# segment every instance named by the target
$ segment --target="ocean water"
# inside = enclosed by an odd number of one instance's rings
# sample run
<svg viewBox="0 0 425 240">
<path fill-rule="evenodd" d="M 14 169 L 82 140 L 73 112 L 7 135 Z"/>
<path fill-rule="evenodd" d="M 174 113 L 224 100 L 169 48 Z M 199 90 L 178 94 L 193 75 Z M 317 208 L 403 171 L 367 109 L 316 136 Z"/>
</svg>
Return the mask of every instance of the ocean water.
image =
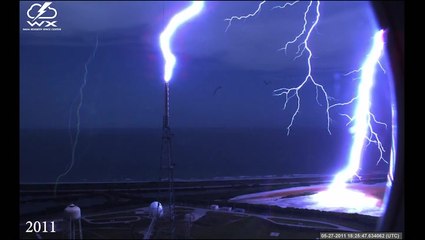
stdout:
<svg viewBox="0 0 425 240">
<path fill-rule="evenodd" d="M 172 141 L 172 154 L 176 163 L 175 177 L 183 179 L 204 179 L 217 177 L 248 176 L 279 176 L 287 174 L 331 174 L 343 167 L 347 160 L 351 139 L 347 129 L 333 129 L 330 136 L 325 129 L 306 128 L 296 129 L 287 137 L 285 129 L 243 128 L 216 129 L 208 128 L 178 128 L 172 130 L 174 134 Z M 75 163 L 71 171 L 60 182 L 101 182 L 142 181 L 157 180 L 159 175 L 159 163 L 161 152 L 161 129 L 82 129 L 77 147 Z M 59 174 L 64 173 L 71 161 L 71 138 L 69 129 L 20 129 L 20 183 L 37 183 L 54 182 Z M 371 144 L 365 152 L 362 171 L 381 171 L 388 168 L 387 164 L 381 163 L 376 166 L 376 162 L 379 156 L 375 146 Z M 389 146 L 389 135 L 387 132 L 382 138 L 385 146 Z M 388 150 L 384 157 L 389 158 Z"/>
</svg>

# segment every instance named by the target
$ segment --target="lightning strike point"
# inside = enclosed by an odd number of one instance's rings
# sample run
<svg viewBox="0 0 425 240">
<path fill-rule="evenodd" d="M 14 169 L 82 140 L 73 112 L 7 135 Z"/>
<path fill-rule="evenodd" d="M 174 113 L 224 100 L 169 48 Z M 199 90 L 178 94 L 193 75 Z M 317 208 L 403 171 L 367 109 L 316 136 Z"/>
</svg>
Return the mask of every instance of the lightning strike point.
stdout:
<svg viewBox="0 0 425 240">
<path fill-rule="evenodd" d="M 385 150 L 377 134 L 373 129 L 371 122 L 371 117 L 376 122 L 377 122 L 374 115 L 370 113 L 371 101 L 371 92 L 375 81 L 374 80 L 375 70 L 384 49 L 384 41 L 383 37 L 384 31 L 380 29 L 374 36 L 373 46 L 361 69 L 361 81 L 358 88 L 358 102 L 353 116 L 354 122 L 352 129 L 354 136 L 353 144 L 350 152 L 348 164 L 345 168 L 336 175 L 330 187 L 331 189 L 336 188 L 340 189 L 344 187 L 347 181 L 349 181 L 353 176 L 357 175 L 359 170 L 365 141 L 376 143 L 380 152 L 380 156 L 378 163 L 383 159 L 383 153 Z M 369 132 L 372 137 L 367 137 Z"/>
<path fill-rule="evenodd" d="M 316 89 L 316 101 L 320 107 L 322 105 L 319 101 L 319 93 L 323 94 L 326 104 L 327 130 L 331 135 L 330 126 L 331 119 L 329 112 L 334 107 L 347 105 L 357 102 L 356 109 L 353 117 L 346 114 L 339 114 L 348 118 L 347 126 L 353 124 L 350 130 L 354 135 L 354 141 L 351 150 L 348 165 L 336 175 L 328 190 L 320 193 L 316 197 L 319 202 L 332 202 L 339 206 L 345 203 L 350 202 L 349 207 L 354 206 L 360 208 L 367 206 L 376 206 L 376 199 L 366 196 L 360 192 L 351 191 L 346 188 L 347 182 L 352 180 L 355 177 L 362 178 L 357 174 L 360 168 L 361 154 L 366 140 L 368 144 L 373 143 L 377 144 L 380 153 L 380 157 L 377 164 L 381 161 L 386 162 L 383 156 L 384 148 L 377 134 L 372 127 L 371 121 L 378 124 L 388 127 L 385 123 L 377 121 L 374 115 L 370 112 L 371 98 L 371 91 L 374 81 L 374 76 L 376 65 L 379 65 L 385 74 L 385 70 L 379 61 L 379 59 L 383 51 L 384 42 L 383 37 L 384 30 L 378 31 L 375 35 L 372 49 L 361 68 L 344 74 L 346 76 L 355 73 L 361 73 L 358 95 L 347 102 L 332 104 L 328 101 L 333 100 L 328 94 L 322 84 L 317 83 L 312 75 L 312 66 L 311 61 L 313 54 L 309 46 L 309 41 L 312 31 L 318 23 L 320 18 L 320 0 L 314 5 L 313 1 L 309 1 L 304 14 L 304 21 L 302 29 L 292 40 L 285 43 L 278 51 L 284 50 L 286 55 L 289 46 L 298 42 L 296 55 L 294 60 L 307 53 L 307 68 L 308 70 L 303 82 L 298 86 L 290 88 L 281 88 L 274 90 L 273 96 L 285 96 L 283 109 L 286 109 L 287 104 L 292 98 L 296 97 L 297 102 L 296 109 L 291 118 L 290 124 L 287 127 L 287 135 L 289 135 L 291 128 L 300 109 L 300 99 L 299 90 L 309 81 L 315 85 Z M 246 19 L 255 16 L 260 10 L 265 1 L 259 4 L 256 12 L 242 16 L 233 16 L 224 20 L 229 21 L 226 31 L 228 30 L 234 20 Z M 271 9 L 282 9 L 296 4 L 300 1 L 296 1 L 280 6 L 276 6 Z M 311 25 L 309 24 L 308 17 L 312 12 L 311 8 L 315 8 L 315 19 Z M 349 198 L 340 199 L 335 197 L 345 195 Z M 348 201 L 350 199 L 360 199 L 355 203 Z"/>
</svg>

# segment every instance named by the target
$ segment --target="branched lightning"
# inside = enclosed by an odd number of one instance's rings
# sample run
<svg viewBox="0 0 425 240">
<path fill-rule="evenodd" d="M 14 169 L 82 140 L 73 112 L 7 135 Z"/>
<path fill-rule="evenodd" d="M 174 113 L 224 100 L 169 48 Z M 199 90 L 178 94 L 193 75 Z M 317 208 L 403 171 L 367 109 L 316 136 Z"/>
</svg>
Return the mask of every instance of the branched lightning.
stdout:
<svg viewBox="0 0 425 240">
<path fill-rule="evenodd" d="M 98 40 L 98 35 L 96 38 L 96 43 L 92 53 L 87 60 L 85 64 L 85 70 L 83 78 L 83 81 L 79 89 L 79 102 L 76 111 L 76 130 L 75 135 L 71 140 L 72 145 L 71 160 L 70 164 L 66 170 L 66 171 L 59 175 L 56 180 L 54 192 L 56 196 L 57 189 L 57 186 L 61 178 L 67 175 L 71 170 L 75 162 L 76 149 L 77 149 L 80 132 L 80 111 L 83 103 L 83 99 L 84 95 L 83 96 L 84 89 L 87 83 L 88 69 L 89 64 L 92 62 L 96 55 L 97 50 L 99 41 Z"/>
<path fill-rule="evenodd" d="M 355 73 L 361 73 L 360 82 L 357 96 L 346 102 L 332 104 L 328 101 L 333 100 L 324 89 L 323 85 L 316 82 L 312 75 L 312 68 L 311 59 L 313 54 L 309 46 L 309 40 L 312 32 L 320 18 L 320 10 L 319 12 L 320 1 L 314 2 L 310 0 L 304 13 L 304 22 L 300 33 L 291 40 L 285 43 L 278 51 L 284 50 L 286 55 L 290 45 L 298 43 L 296 54 L 294 60 L 307 53 L 307 62 L 308 70 L 303 82 L 298 86 L 290 88 L 281 88 L 274 90 L 274 95 L 285 97 L 283 109 L 286 109 L 287 104 L 292 98 L 296 97 L 297 101 L 297 106 L 295 111 L 287 128 L 288 135 L 296 117 L 300 109 L 300 99 L 299 90 L 308 82 L 313 83 L 316 88 L 316 102 L 321 106 L 319 102 L 319 93 L 323 93 L 326 105 L 327 129 L 330 135 L 330 124 L 331 120 L 329 112 L 333 107 L 344 106 L 357 102 L 355 113 L 351 116 L 347 114 L 339 114 L 348 118 L 347 126 L 353 124 L 350 130 L 354 135 L 354 140 L 349 157 L 348 165 L 335 176 L 330 189 L 338 189 L 338 191 L 327 191 L 327 193 L 321 194 L 316 198 L 326 201 L 335 197 L 335 193 L 340 193 L 344 190 L 349 195 L 345 186 L 346 182 L 355 176 L 359 177 L 358 172 L 365 142 L 376 144 L 380 154 L 377 164 L 381 161 L 388 162 L 382 157 L 385 150 L 376 131 L 374 131 L 372 123 L 379 124 L 387 127 L 386 123 L 380 122 L 376 119 L 375 115 L 370 112 L 371 98 L 371 91 L 374 81 L 374 76 L 376 65 L 379 65 L 385 74 L 384 69 L 379 61 L 380 56 L 383 50 L 383 30 L 379 31 L 374 38 L 374 44 L 372 49 L 363 65 L 360 69 L 354 70 L 344 75 L 345 76 Z M 243 16 L 234 16 L 224 20 L 229 21 L 226 31 L 230 26 L 233 20 L 240 20 L 255 16 L 260 10 L 265 1 L 262 1 L 254 13 Z M 271 9 L 282 9 L 296 4 L 300 1 L 296 1 L 282 6 L 276 6 Z M 315 8 L 315 19 L 310 25 L 308 18 L 312 12 L 311 8 Z M 372 207 L 376 202 L 372 199 L 365 199 Z"/>
<path fill-rule="evenodd" d="M 286 54 L 289 46 L 295 43 L 299 42 L 297 49 L 295 60 L 307 52 L 307 64 L 308 68 L 307 73 L 302 83 L 296 87 L 288 88 L 281 88 L 274 90 L 274 96 L 284 96 L 285 98 L 283 109 L 286 109 L 287 104 L 292 98 L 296 97 L 297 101 L 297 107 L 291 118 L 290 124 L 287 127 L 287 134 L 289 135 L 291 128 L 300 109 L 300 101 L 299 90 L 309 82 L 313 83 L 316 89 L 316 102 L 321 106 L 323 105 L 319 103 L 319 93 L 323 94 L 325 99 L 327 122 L 327 129 L 330 135 L 331 134 L 330 127 L 330 118 L 329 111 L 330 105 L 329 101 L 330 97 L 323 86 L 315 80 L 312 74 L 312 66 L 311 61 L 313 54 L 308 44 L 312 32 L 318 23 L 320 18 L 320 1 L 315 2 L 310 0 L 304 13 L 304 22 L 300 33 L 291 40 L 284 45 L 285 46 L 277 50 L 285 50 Z M 224 20 L 230 21 L 227 27 L 226 30 L 230 27 L 232 21 L 244 19 L 255 16 L 260 10 L 265 1 L 262 1 L 255 12 L 244 16 L 233 16 Z M 293 1 L 295 2 L 286 3 L 281 6 L 275 6 L 271 9 L 284 9 L 287 7 L 293 6 L 298 3 L 303 3 L 299 1 Z M 311 25 L 308 24 L 308 15 L 314 11 L 315 19 Z M 310 9 L 315 3 L 315 10 Z"/>
<path fill-rule="evenodd" d="M 280 88 L 275 90 L 274 93 L 277 96 L 285 96 L 284 110 L 286 107 L 288 102 L 294 95 L 297 99 L 297 105 L 296 109 L 291 118 L 291 121 L 287 128 L 287 134 L 289 135 L 292 126 L 294 122 L 295 118 L 299 112 L 300 108 L 300 101 L 299 90 L 309 81 L 315 85 L 316 91 L 316 102 L 321 106 L 322 106 L 319 102 L 319 91 L 323 94 L 325 98 L 326 111 L 327 119 L 327 129 L 330 135 L 331 133 L 330 129 L 329 102 L 329 98 L 328 94 L 322 84 L 317 83 L 312 75 L 312 68 L 311 59 L 313 55 L 311 50 L 308 45 L 311 34 L 313 30 L 317 24 L 320 18 L 320 12 L 319 10 L 320 4 L 319 0 L 316 4 L 315 11 L 316 17 L 312 25 L 308 28 L 308 15 L 311 11 L 311 8 L 313 4 L 313 1 L 310 1 L 304 13 L 304 23 L 301 31 L 293 40 L 289 41 L 281 48 L 278 50 L 285 50 L 286 54 L 289 46 L 299 41 L 301 41 L 298 46 L 295 59 L 303 55 L 307 50 L 307 61 L 308 71 L 306 76 L 301 84 L 296 87 L 288 88 Z M 293 2 L 292 5 L 285 4 L 283 7 L 277 6 L 272 9 L 283 8 L 287 6 L 292 6 L 298 2 Z"/>
<path fill-rule="evenodd" d="M 279 51 L 284 50 L 285 52 L 286 55 L 287 53 L 287 49 L 289 45 L 293 44 L 299 40 L 305 34 L 307 27 L 308 22 L 307 17 L 307 16 L 310 11 L 310 7 L 311 7 L 313 2 L 311 1 L 310 1 L 305 12 L 304 13 L 304 23 L 302 29 L 302 30 L 299 34 L 295 36 L 293 40 L 287 42 L 282 48 L 278 49 Z M 299 57 L 303 54 L 303 52 L 305 49 L 306 44 L 308 40 L 308 37 L 306 37 L 304 41 L 301 42 L 298 46 L 295 59 Z M 282 8 L 283 8 L 288 5 L 286 4 L 283 6 L 276 6 L 271 9 Z M 320 13 L 318 10 L 318 5 L 317 7 L 317 11 L 318 17 L 320 17 Z M 311 30 L 313 27 L 315 26 L 311 26 Z M 304 48 L 301 47 L 304 45 Z M 295 1 L 293 5 L 296 3 Z M 320 2 L 317 3 L 320 4 Z M 317 21 L 319 20 L 318 18 Z"/>
<path fill-rule="evenodd" d="M 169 82 L 172 77 L 173 72 L 176 62 L 176 58 L 173 53 L 171 49 L 170 43 L 174 34 L 179 27 L 190 19 L 197 15 L 203 9 L 204 3 L 203 1 L 192 1 L 191 5 L 175 15 L 170 21 L 163 32 L 161 33 L 160 38 L 160 47 L 162 51 L 163 57 L 165 61 L 164 72 L 164 81 Z"/>
<path fill-rule="evenodd" d="M 227 32 L 227 31 L 231 25 L 233 20 L 240 20 L 249 18 L 254 16 L 261 11 L 262 5 L 267 1 L 262 1 L 259 5 L 257 9 L 254 13 L 252 13 L 242 16 L 233 16 L 230 18 L 226 18 L 225 21 L 228 21 L 228 24 L 225 31 Z"/>
<path fill-rule="evenodd" d="M 343 75 L 343 76 L 347 76 L 352 74 L 361 72 L 362 70 L 362 68 L 358 69 L 356 69 L 344 74 Z M 377 63 L 380 67 L 383 72 L 386 73 L 385 69 L 384 68 L 380 62 L 379 60 Z M 359 78 L 354 78 L 357 79 Z"/>
</svg>

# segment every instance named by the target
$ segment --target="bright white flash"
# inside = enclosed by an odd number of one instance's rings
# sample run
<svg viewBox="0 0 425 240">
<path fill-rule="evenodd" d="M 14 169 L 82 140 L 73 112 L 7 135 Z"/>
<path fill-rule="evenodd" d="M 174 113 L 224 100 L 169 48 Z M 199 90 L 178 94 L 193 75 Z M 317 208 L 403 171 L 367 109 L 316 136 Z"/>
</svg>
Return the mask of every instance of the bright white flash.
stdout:
<svg viewBox="0 0 425 240">
<path fill-rule="evenodd" d="M 384 31 L 380 30 L 375 34 L 372 48 L 361 69 L 361 81 L 358 88 L 357 104 L 354 115 L 354 124 L 351 130 L 354 135 L 354 140 L 349 157 L 349 161 L 347 166 L 335 176 L 331 188 L 334 187 L 339 188 L 344 187 L 346 182 L 350 180 L 353 176 L 357 175 L 357 172 L 360 167 L 365 140 L 371 141 L 370 135 L 374 136 L 379 147 L 383 147 L 377 136 L 371 127 L 371 116 L 375 122 L 376 121 L 374 115 L 370 113 L 371 101 L 371 91 L 374 84 L 374 78 L 376 66 L 383 51 L 384 47 L 384 42 L 383 37 Z M 381 159 L 382 157 L 382 150 L 381 152 Z"/>
<path fill-rule="evenodd" d="M 162 51 L 163 57 L 165 61 L 164 72 L 164 78 L 165 82 L 169 82 L 172 77 L 174 68 L 176 63 L 176 58 L 171 49 L 170 43 L 174 34 L 179 27 L 184 23 L 195 16 L 200 13 L 204 5 L 204 1 L 192 1 L 191 5 L 175 15 L 170 21 L 163 32 L 161 33 L 160 38 L 160 47 Z"/>
<path fill-rule="evenodd" d="M 274 91 L 275 96 L 284 96 L 285 100 L 283 108 L 285 109 L 289 101 L 293 98 L 297 98 L 297 105 L 296 109 L 292 115 L 291 121 L 287 128 L 288 135 L 300 108 L 300 97 L 299 92 L 308 82 L 313 83 L 316 89 L 316 100 L 318 104 L 322 106 L 319 102 L 319 94 L 323 96 L 326 105 L 327 125 L 327 129 L 330 134 L 330 123 L 331 119 L 329 113 L 332 108 L 339 106 L 345 106 L 357 102 L 356 108 L 353 115 L 341 114 L 349 119 L 348 125 L 353 124 L 353 127 L 350 129 L 354 136 L 354 141 L 351 149 L 347 166 L 336 175 L 329 189 L 318 194 L 314 195 L 314 199 L 323 204 L 340 205 L 347 202 L 351 207 L 359 208 L 376 206 L 377 202 L 375 198 L 367 196 L 363 193 L 345 188 L 347 182 L 357 175 L 360 165 L 365 144 L 376 143 L 380 154 L 378 164 L 381 160 L 386 162 L 382 156 L 385 151 L 377 133 L 373 130 L 372 123 L 384 125 L 386 128 L 386 124 L 376 120 L 375 116 L 370 112 L 371 100 L 371 92 L 374 82 L 374 77 L 376 65 L 382 67 L 379 61 L 381 55 L 384 47 L 383 34 L 383 30 L 376 33 L 374 39 L 373 47 L 363 65 L 360 69 L 353 71 L 345 75 L 356 73 L 361 73 L 360 82 L 357 95 L 349 101 L 345 102 L 330 104 L 331 97 L 329 96 L 324 87 L 315 80 L 312 74 L 312 65 L 311 60 L 313 56 L 312 50 L 308 47 L 311 34 L 320 19 L 320 10 L 319 12 L 320 1 L 309 1 L 304 12 L 304 22 L 300 31 L 293 39 L 285 43 L 279 50 L 284 50 L 286 55 L 292 44 L 296 45 L 297 49 L 295 59 L 307 54 L 307 72 L 303 81 L 298 86 L 287 88 L 279 88 Z M 226 31 L 231 25 L 232 21 L 240 20 L 249 18 L 259 14 L 265 2 L 266 1 L 262 1 L 255 12 L 242 16 L 233 16 L 224 20 L 229 21 Z M 283 9 L 298 4 L 306 3 L 301 1 L 295 1 L 281 6 L 276 6 L 271 9 Z M 344 199 L 336 198 L 336 196 L 344 196 Z M 315 18 L 314 20 L 310 20 L 312 13 Z M 347 200 L 351 199 L 357 199 L 355 202 Z"/>
<path fill-rule="evenodd" d="M 316 209 L 344 209 L 349 212 L 361 212 L 365 210 L 369 210 L 379 208 L 380 200 L 372 196 L 370 196 L 360 191 L 347 188 L 343 188 L 339 189 L 329 189 L 325 191 L 320 192 L 310 196 L 316 205 Z"/>
</svg>

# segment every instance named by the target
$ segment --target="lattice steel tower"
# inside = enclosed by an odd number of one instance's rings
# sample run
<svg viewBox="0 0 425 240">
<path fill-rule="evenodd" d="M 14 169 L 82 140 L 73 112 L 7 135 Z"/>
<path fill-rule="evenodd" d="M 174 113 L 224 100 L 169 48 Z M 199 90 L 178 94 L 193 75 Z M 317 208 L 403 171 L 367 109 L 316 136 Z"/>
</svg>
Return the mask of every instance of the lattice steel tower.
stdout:
<svg viewBox="0 0 425 240">
<path fill-rule="evenodd" d="M 171 238 L 174 238 L 175 226 L 175 214 L 174 209 L 175 205 L 174 186 L 174 168 L 175 164 L 173 160 L 171 152 L 172 148 L 171 142 L 173 135 L 170 128 L 169 123 L 169 83 L 165 81 L 165 109 L 163 119 L 162 145 L 161 148 L 160 171 L 160 182 L 167 178 L 168 182 L 169 204 L 168 211 L 170 220 L 171 228 Z"/>
</svg>

